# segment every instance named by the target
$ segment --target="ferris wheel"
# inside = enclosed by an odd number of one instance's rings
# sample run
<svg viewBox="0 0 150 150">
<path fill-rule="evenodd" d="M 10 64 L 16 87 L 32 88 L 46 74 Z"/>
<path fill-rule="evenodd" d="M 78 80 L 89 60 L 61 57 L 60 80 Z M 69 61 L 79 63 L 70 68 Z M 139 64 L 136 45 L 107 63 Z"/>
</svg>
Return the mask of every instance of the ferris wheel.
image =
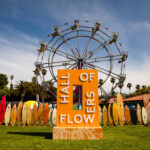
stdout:
<svg viewBox="0 0 150 150">
<path fill-rule="evenodd" d="M 58 26 L 54 26 L 54 30 L 53 33 L 48 34 L 47 40 L 40 42 L 40 48 L 38 51 L 38 57 L 36 63 L 35 61 L 36 71 L 41 78 L 43 86 L 48 90 L 49 86 L 42 74 L 42 70 L 48 69 L 49 74 L 47 80 L 51 79 L 52 82 L 57 82 L 57 69 L 94 69 L 98 70 L 99 74 L 99 79 L 103 82 L 99 82 L 99 87 L 104 96 L 110 95 L 115 88 L 116 88 L 118 84 L 124 82 L 126 77 L 125 72 L 125 62 L 129 54 L 125 51 L 122 51 L 122 45 L 118 39 L 118 33 L 112 32 L 99 21 L 92 22 L 86 21 L 75 20 L 74 23 L 66 23 L 62 25 Z M 110 87 L 109 83 L 111 78 L 114 78 L 116 82 L 115 82 L 108 92 L 107 88 Z"/>
</svg>

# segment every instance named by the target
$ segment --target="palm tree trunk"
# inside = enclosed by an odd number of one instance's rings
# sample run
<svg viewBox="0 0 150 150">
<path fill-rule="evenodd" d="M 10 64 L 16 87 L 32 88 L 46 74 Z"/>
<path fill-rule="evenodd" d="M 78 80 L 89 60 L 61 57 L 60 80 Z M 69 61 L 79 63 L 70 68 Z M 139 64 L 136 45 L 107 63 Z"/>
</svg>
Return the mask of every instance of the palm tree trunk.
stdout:
<svg viewBox="0 0 150 150">
<path fill-rule="evenodd" d="M 49 92 L 57 99 L 56 95 L 53 91 L 49 89 Z"/>
<path fill-rule="evenodd" d="M 36 94 L 36 101 L 39 102 L 39 94 Z"/>
<path fill-rule="evenodd" d="M 112 82 L 112 90 L 113 88 L 114 82 L 113 84 Z"/>
<path fill-rule="evenodd" d="M 42 101 L 44 104 L 44 96 L 41 96 Z"/>
</svg>

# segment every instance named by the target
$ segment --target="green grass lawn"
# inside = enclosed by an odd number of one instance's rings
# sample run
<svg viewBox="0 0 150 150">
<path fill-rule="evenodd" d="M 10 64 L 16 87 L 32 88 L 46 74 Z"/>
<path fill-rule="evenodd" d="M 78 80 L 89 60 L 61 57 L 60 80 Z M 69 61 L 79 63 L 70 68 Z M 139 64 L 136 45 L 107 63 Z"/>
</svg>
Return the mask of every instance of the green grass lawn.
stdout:
<svg viewBox="0 0 150 150">
<path fill-rule="evenodd" d="M 92 150 L 96 149 L 95 150 L 99 149 L 108 150 L 119 150 L 123 149 L 128 150 L 149 150 L 150 148 L 150 127 L 140 126 L 136 125 L 138 126 L 125 126 L 121 127 L 121 126 L 116 127 L 112 126 L 103 127 L 104 139 L 99 141 L 100 140 L 81 140 L 77 141 L 73 140 L 52 140 L 52 128 L 50 127 L 31 127 L 33 126 L 27 127 L 10 127 L 0 126 L 0 150 L 35 150 L 33 149 L 40 150 Z"/>
</svg>

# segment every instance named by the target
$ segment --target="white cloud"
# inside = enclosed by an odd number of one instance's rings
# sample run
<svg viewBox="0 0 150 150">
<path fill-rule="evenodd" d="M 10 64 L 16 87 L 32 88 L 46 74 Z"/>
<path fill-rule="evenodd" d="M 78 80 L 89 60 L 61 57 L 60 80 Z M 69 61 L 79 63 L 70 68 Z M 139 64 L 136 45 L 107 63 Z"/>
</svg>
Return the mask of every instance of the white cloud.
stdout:
<svg viewBox="0 0 150 150">
<path fill-rule="evenodd" d="M 14 80 L 15 81 L 13 82 L 22 80 L 31 81 L 31 79 L 33 75 L 34 65 L 35 60 L 36 62 L 37 50 L 37 38 L 33 37 L 30 36 L 15 29 L 10 30 L 6 28 L 8 30 L 1 30 L 0 32 L 4 34 L 0 34 L 0 72 L 6 74 L 9 78 L 11 74 L 15 76 Z"/>
<path fill-rule="evenodd" d="M 150 62 L 149 55 L 143 54 L 143 56 L 141 56 L 141 60 L 137 61 L 134 61 L 134 59 L 129 61 L 128 62 L 126 69 L 127 76 L 126 81 L 125 83 L 127 84 L 128 82 L 132 83 L 132 89 L 130 90 L 134 91 L 135 90 L 135 86 L 138 84 L 142 85 L 140 86 L 145 85 L 149 86 L 150 84 Z M 125 91 L 129 90 L 125 87 L 124 90 Z"/>
<path fill-rule="evenodd" d="M 150 32 L 150 22 L 146 21 L 142 22 L 134 22 L 129 24 L 131 27 L 133 31 L 138 32 L 144 31 L 145 32 Z"/>
<path fill-rule="evenodd" d="M 101 20 L 103 24 L 109 27 L 111 31 L 115 31 L 120 33 L 121 40 L 123 44 L 123 48 L 129 51 L 130 47 L 127 41 L 129 37 L 127 34 L 130 26 L 133 31 L 139 32 L 138 31 L 150 32 L 150 24 L 148 21 L 142 22 L 133 22 L 125 25 L 120 19 L 115 11 L 109 10 L 102 4 L 100 5 L 96 5 L 97 1 L 90 4 L 85 2 L 85 1 L 81 3 L 80 7 L 78 7 L 78 4 L 74 2 L 74 3 L 66 1 L 61 1 L 54 3 L 46 1 L 42 1 L 41 6 L 42 10 L 42 14 L 46 15 L 49 14 L 51 15 L 46 18 L 53 16 L 53 19 L 57 20 L 57 22 L 61 24 L 67 21 L 73 23 L 73 19 L 88 20 L 93 21 L 99 19 Z M 0 67 L 1 72 L 9 75 L 9 77 L 12 73 L 15 77 L 15 81 L 24 80 L 31 80 L 33 75 L 32 71 L 34 68 L 33 64 L 36 59 L 37 54 L 36 51 L 39 39 L 26 34 L 8 26 L 3 25 L 4 31 L 0 29 Z M 139 62 L 133 58 L 133 60 L 129 59 L 126 69 L 127 77 L 126 83 L 131 82 L 134 88 L 137 83 L 138 84 L 144 85 L 150 85 L 150 77 L 149 79 L 150 71 L 150 62 L 149 58 L 144 55 Z M 126 84 L 123 91 L 127 92 Z M 16 15 L 19 12 L 14 12 L 14 18 Z M 134 47 L 136 50 L 136 42 Z M 7 34 L 5 33 L 7 29 Z M 137 55 L 135 52 L 135 57 Z M 111 86 L 111 84 L 108 85 Z"/>
</svg>

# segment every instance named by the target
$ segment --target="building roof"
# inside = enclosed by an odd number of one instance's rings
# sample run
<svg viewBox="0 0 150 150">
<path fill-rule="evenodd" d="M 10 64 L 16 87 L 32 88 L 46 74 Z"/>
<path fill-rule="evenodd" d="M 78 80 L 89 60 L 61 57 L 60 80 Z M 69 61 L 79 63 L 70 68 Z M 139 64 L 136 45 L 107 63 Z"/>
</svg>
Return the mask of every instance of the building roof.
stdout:
<svg viewBox="0 0 150 150">
<path fill-rule="evenodd" d="M 143 101 L 143 96 L 146 96 L 147 98 L 147 100 L 148 98 L 150 103 L 150 94 L 145 94 L 137 96 L 127 98 L 122 101 Z M 111 98 L 111 99 L 106 102 L 107 103 L 111 103 L 109 104 L 113 103 L 116 98 Z M 107 100 L 103 98 L 104 99 L 100 99 L 99 102 L 99 104 L 102 104 Z"/>
<path fill-rule="evenodd" d="M 106 103 L 112 104 L 116 99 L 117 98 L 112 98 Z"/>
<path fill-rule="evenodd" d="M 136 96 L 124 99 L 123 101 L 143 101 L 143 95 L 147 96 L 147 97 L 150 101 L 150 94 L 145 94 L 137 96 Z"/>
<path fill-rule="evenodd" d="M 99 100 L 99 104 L 101 104 L 105 101 L 107 100 L 103 98 Z"/>
<path fill-rule="evenodd" d="M 107 100 L 103 98 L 104 99 L 100 99 L 99 102 L 99 104 L 101 104 L 106 101 L 108 102 L 105 103 L 111 103 L 109 104 L 113 103 L 116 98 L 112 98 L 109 100 L 108 101 Z"/>
</svg>

